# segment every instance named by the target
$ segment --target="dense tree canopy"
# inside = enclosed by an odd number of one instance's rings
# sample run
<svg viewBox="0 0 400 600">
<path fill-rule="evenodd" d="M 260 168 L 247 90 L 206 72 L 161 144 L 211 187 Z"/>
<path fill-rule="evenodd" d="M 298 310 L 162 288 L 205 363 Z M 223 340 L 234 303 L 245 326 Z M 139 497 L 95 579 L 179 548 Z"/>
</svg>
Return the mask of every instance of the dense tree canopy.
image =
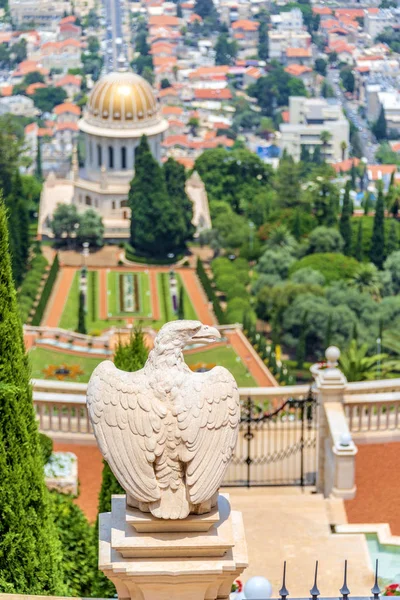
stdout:
<svg viewBox="0 0 400 600">
<path fill-rule="evenodd" d="M 259 78 L 256 83 L 249 87 L 249 95 L 253 96 L 257 98 L 258 104 L 261 108 L 264 115 L 273 117 L 277 108 L 283 106 L 288 106 L 289 96 L 307 96 L 307 92 L 303 82 L 300 79 L 293 77 L 286 72 L 282 66 L 276 63 L 272 62 L 272 67 L 267 76 Z"/>
</svg>

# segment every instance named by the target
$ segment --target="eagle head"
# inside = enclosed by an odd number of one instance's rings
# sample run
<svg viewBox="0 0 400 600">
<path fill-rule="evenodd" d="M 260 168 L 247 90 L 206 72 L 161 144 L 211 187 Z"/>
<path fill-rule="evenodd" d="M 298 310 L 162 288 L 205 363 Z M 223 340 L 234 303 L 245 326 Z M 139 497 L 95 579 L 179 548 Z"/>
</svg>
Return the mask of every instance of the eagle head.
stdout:
<svg viewBox="0 0 400 600">
<path fill-rule="evenodd" d="M 182 351 L 187 344 L 193 342 L 202 342 L 209 343 L 221 338 L 221 334 L 215 327 L 204 325 L 199 321 L 193 320 L 177 320 L 165 324 L 160 330 L 155 340 L 155 350 L 163 354 L 176 353 L 177 350 Z"/>
</svg>

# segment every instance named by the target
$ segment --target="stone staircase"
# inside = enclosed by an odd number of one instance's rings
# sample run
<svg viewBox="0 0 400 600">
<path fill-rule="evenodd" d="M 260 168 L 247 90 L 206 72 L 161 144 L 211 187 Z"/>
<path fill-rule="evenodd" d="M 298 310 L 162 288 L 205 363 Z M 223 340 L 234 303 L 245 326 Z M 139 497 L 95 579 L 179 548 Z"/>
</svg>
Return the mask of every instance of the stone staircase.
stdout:
<svg viewBox="0 0 400 600">
<path fill-rule="evenodd" d="M 344 560 L 348 559 L 348 584 L 352 595 L 367 596 L 373 583 L 372 571 L 366 542 L 364 536 L 359 534 L 334 534 L 331 526 L 346 523 L 347 519 L 342 499 L 324 499 L 321 495 L 303 491 L 299 488 L 225 488 L 224 492 L 229 492 L 232 507 L 243 512 L 250 565 L 244 574 L 244 581 L 255 575 L 262 575 L 269 579 L 273 587 L 273 598 L 279 597 L 283 562 L 287 560 L 287 586 L 292 597 L 305 598 L 309 596 L 309 591 L 313 584 L 315 561 L 319 560 L 318 579 L 318 586 L 323 597 L 338 597 L 342 585 Z"/>
</svg>

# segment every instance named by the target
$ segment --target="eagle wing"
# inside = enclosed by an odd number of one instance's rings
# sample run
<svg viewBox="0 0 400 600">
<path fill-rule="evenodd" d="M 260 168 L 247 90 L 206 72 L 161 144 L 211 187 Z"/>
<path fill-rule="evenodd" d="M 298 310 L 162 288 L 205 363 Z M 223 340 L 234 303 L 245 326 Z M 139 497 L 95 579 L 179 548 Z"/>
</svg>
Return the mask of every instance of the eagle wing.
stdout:
<svg viewBox="0 0 400 600">
<path fill-rule="evenodd" d="M 199 504 L 208 500 L 215 494 L 220 486 L 236 445 L 240 415 L 239 393 L 236 382 L 228 370 L 222 367 L 216 367 L 206 374 L 193 374 L 186 378 L 181 389 L 181 401 L 176 403 L 177 411 L 177 424 L 180 437 L 183 442 L 181 460 L 187 464 L 186 471 L 186 482 L 192 504 Z"/>
<path fill-rule="evenodd" d="M 97 366 L 90 379 L 87 392 L 87 405 L 94 432 L 102 453 L 122 487 L 136 499 L 143 502 L 153 502 L 160 499 L 160 492 L 156 479 L 153 466 L 157 456 L 161 455 L 166 438 L 163 423 L 167 409 L 155 398 L 141 370 L 133 373 L 119 370 L 111 361 L 104 361 Z"/>
</svg>

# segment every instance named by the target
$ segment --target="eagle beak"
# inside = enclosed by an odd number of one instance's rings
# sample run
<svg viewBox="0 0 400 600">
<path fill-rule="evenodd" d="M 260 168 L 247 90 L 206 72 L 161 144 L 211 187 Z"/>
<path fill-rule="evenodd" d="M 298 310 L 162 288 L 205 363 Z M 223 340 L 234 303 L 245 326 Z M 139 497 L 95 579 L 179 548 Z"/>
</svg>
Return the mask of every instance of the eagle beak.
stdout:
<svg viewBox="0 0 400 600">
<path fill-rule="evenodd" d="M 221 334 L 217 328 L 206 325 L 202 325 L 202 326 L 191 339 L 195 341 L 199 341 L 211 343 L 221 338 Z"/>
</svg>

